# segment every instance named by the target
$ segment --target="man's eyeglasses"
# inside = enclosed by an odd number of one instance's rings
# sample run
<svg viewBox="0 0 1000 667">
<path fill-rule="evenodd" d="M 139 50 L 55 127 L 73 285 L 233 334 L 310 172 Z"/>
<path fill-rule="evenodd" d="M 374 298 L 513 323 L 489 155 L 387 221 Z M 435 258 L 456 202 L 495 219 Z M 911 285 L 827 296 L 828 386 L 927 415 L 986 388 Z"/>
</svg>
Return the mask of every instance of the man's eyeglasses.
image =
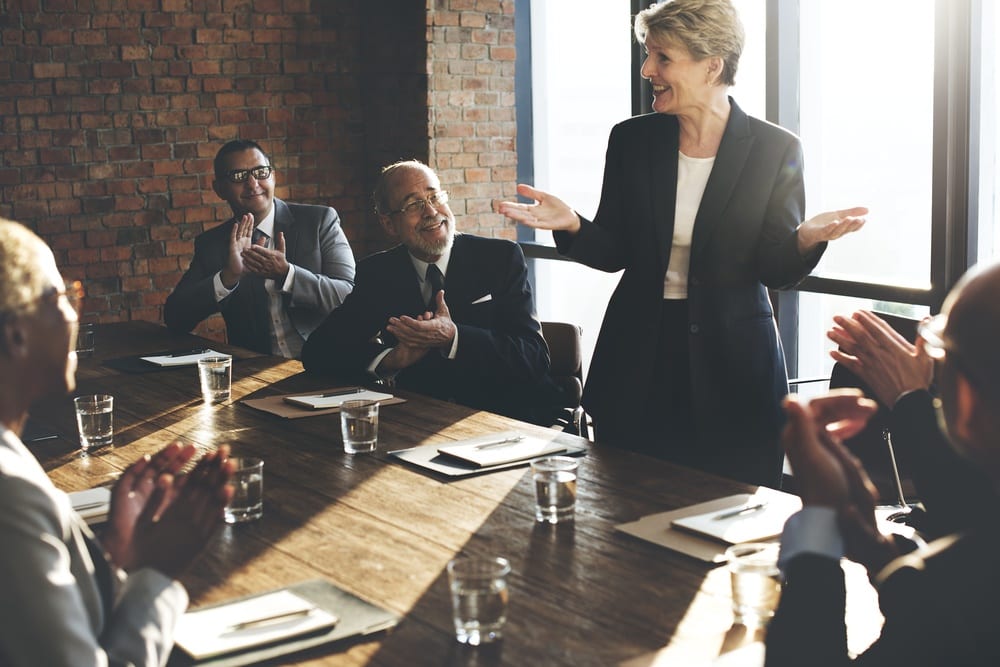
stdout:
<svg viewBox="0 0 1000 667">
<path fill-rule="evenodd" d="M 410 216 L 422 212 L 428 204 L 432 207 L 436 209 L 448 203 L 448 195 L 447 191 L 441 190 L 433 193 L 424 199 L 418 199 L 410 201 L 399 209 L 387 212 L 386 215 L 391 215 L 401 213 Z"/>
<path fill-rule="evenodd" d="M 251 176 L 258 181 L 263 181 L 269 179 L 273 172 L 273 167 L 269 165 L 258 166 L 248 169 L 241 169 L 231 170 L 223 174 L 228 182 L 236 184 L 245 182 Z"/>
</svg>

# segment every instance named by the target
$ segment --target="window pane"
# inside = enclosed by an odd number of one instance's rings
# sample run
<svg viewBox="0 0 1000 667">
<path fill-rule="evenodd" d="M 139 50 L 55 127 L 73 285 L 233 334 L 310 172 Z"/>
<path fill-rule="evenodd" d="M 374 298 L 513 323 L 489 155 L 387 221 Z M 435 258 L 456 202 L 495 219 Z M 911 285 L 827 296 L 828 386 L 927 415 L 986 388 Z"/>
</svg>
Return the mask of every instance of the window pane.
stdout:
<svg viewBox="0 0 1000 667">
<path fill-rule="evenodd" d="M 836 2 L 801 2 L 801 93 L 800 121 L 805 157 L 808 214 L 863 204 L 871 209 L 866 229 L 832 243 L 814 275 L 921 288 L 930 288 L 934 49 L 934 0 L 840 0 Z"/>
<path fill-rule="evenodd" d="M 737 102 L 744 112 L 760 119 L 766 119 L 766 0 L 734 0 L 733 4 L 737 10 L 744 28 L 745 36 L 744 49 L 739 61 L 736 77 L 736 85 L 730 89 L 730 94 Z"/>
<path fill-rule="evenodd" d="M 1000 215 L 1000 170 L 997 163 L 997 156 L 1000 151 L 1000 131 L 997 114 L 1000 107 L 1000 88 L 997 84 L 997 71 L 1000 67 L 1000 51 L 995 44 L 995 37 L 1000 29 L 1000 13 L 993 2 L 983 2 L 982 6 L 981 39 L 980 125 L 979 158 L 979 190 L 977 256 L 979 261 L 1000 257 Z"/>
</svg>

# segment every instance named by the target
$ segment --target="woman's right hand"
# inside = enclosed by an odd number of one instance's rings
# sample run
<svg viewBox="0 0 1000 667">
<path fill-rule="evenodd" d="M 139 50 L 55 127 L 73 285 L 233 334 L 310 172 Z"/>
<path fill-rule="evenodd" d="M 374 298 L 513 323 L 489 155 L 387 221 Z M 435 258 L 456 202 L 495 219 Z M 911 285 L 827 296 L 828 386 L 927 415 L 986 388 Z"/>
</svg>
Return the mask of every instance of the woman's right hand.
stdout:
<svg viewBox="0 0 1000 667">
<path fill-rule="evenodd" d="M 553 195 L 524 184 L 518 184 L 517 189 L 518 195 L 535 200 L 533 204 L 505 201 L 497 203 L 497 212 L 519 223 L 533 228 L 557 231 L 565 231 L 572 235 L 576 234 L 580 228 L 580 219 L 570 206 Z"/>
</svg>

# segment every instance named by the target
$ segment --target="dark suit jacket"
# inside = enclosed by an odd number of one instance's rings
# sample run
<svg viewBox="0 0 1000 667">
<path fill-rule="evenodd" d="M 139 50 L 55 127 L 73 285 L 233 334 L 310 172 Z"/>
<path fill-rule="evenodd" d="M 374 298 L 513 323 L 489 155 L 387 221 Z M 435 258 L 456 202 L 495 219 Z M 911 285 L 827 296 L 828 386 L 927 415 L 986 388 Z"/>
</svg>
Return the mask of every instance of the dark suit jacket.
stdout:
<svg viewBox="0 0 1000 667">
<path fill-rule="evenodd" d="M 330 207 L 289 203 L 275 198 L 274 233 L 284 232 L 287 262 L 295 265 L 292 293 L 283 295 L 285 309 L 297 331 L 305 338 L 321 323 L 328 313 L 341 304 L 352 288 L 355 270 L 354 258 L 336 211 Z M 226 323 L 229 343 L 267 354 L 271 353 L 267 297 L 263 279 L 252 277 L 242 279 L 233 293 L 221 302 L 216 302 L 212 280 L 226 263 L 232 225 L 236 220 L 230 220 L 198 236 L 195 242 L 195 254 L 188 269 L 165 303 L 164 316 L 166 325 L 175 331 L 188 332 L 204 319 L 220 311 Z"/>
<path fill-rule="evenodd" d="M 554 387 L 548 378 L 549 354 L 534 313 L 525 260 L 519 246 L 508 241 L 457 234 L 454 241 L 444 285 L 446 303 L 458 328 L 457 358 L 451 360 L 434 350 L 395 377 L 396 385 L 409 390 L 530 421 L 545 422 L 543 414 L 553 402 Z M 355 290 L 308 339 L 303 351 L 303 364 L 309 372 L 328 373 L 361 381 L 372 379 L 366 368 L 379 353 L 397 342 L 384 328 L 390 317 L 403 315 L 416 316 L 426 310 L 414 266 L 404 245 L 365 258 L 359 263 Z"/>
<path fill-rule="evenodd" d="M 766 287 L 781 288 L 795 285 L 816 265 L 826 245 L 804 258 L 798 252 L 795 230 L 804 218 L 801 142 L 788 131 L 748 116 L 731 100 L 731 114 L 694 224 L 688 280 L 689 321 L 683 324 L 689 335 L 691 391 L 699 447 L 718 449 L 718 461 L 735 463 L 720 471 L 775 485 L 780 479 L 779 431 L 783 420 L 779 402 L 787 392 L 787 376 Z M 648 394 L 655 381 L 652 361 L 656 359 L 664 278 L 672 244 L 678 168 L 679 126 L 676 116 L 652 114 L 631 118 L 613 128 L 608 145 L 601 202 L 593 222 L 584 219 L 577 235 L 555 234 L 559 250 L 575 260 L 604 271 L 625 270 L 607 308 L 589 372 L 583 403 L 594 420 L 598 435 L 612 433 L 632 414 L 633 396 Z M 649 425 L 651 436 L 668 437 L 670 424 Z"/>
<path fill-rule="evenodd" d="M 848 658 L 844 617 L 846 588 L 839 561 L 815 555 L 799 555 L 788 564 L 779 607 L 768 629 L 766 667 L 830 667 L 844 665 L 899 667 L 938 666 L 1000 666 L 1000 642 L 996 642 L 996 629 L 1000 624 L 1000 570 L 996 563 L 1000 535 L 991 524 L 974 533 L 950 536 L 933 542 L 925 552 L 914 552 L 892 562 L 876 579 L 880 607 L 885 620 L 880 639 L 852 663 Z"/>
</svg>

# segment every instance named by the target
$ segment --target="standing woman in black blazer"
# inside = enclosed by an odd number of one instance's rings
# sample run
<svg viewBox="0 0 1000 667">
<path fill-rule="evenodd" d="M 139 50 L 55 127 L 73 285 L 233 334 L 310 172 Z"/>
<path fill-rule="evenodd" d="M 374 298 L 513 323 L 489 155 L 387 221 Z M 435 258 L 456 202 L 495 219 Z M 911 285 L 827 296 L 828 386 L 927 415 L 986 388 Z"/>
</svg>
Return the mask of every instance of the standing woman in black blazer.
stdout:
<svg viewBox="0 0 1000 667">
<path fill-rule="evenodd" d="M 644 10 L 635 17 L 635 35 L 648 52 L 640 73 L 653 84 L 653 113 L 618 123 L 610 135 L 600 204 L 594 221 L 586 220 L 560 199 L 524 184 L 517 191 L 535 204 L 500 203 L 497 211 L 531 227 L 554 230 L 558 251 L 595 269 L 624 272 L 608 306 L 593 357 L 583 401 L 594 422 L 596 440 L 752 482 L 775 486 L 780 481 L 781 457 L 778 440 L 783 419 L 779 403 L 787 391 L 787 374 L 766 288 L 793 287 L 815 267 L 829 241 L 862 227 L 867 210 L 862 207 L 820 214 L 805 222 L 801 146 L 797 137 L 779 127 L 746 115 L 728 94 L 743 46 L 743 29 L 730 0 L 672 0 Z"/>
</svg>

